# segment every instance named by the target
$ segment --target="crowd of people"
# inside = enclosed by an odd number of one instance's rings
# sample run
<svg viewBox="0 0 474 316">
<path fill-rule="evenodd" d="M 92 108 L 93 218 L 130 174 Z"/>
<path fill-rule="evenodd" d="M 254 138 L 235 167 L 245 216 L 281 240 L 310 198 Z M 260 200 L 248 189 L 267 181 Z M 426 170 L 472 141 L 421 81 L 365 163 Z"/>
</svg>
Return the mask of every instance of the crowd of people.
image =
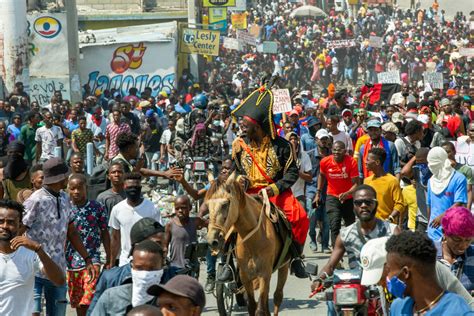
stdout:
<svg viewBox="0 0 474 316">
<path fill-rule="evenodd" d="M 250 45 L 245 52 L 221 48 L 220 56 L 204 63 L 198 79 L 185 70 L 173 89 L 152 97 L 151 88 L 96 91 L 84 86 L 83 101 L 72 104 L 57 90 L 46 106 L 31 100 L 20 81 L 0 104 L 0 252 L 0 315 L 40 315 L 45 302 L 47 315 L 65 315 L 67 303 L 81 315 L 199 315 L 205 308 L 205 292 L 213 292 L 216 280 L 225 281 L 231 276 L 226 266 L 221 275 L 216 275 L 217 256 L 206 255 L 207 277 L 204 287 L 193 277 L 178 274 L 187 265 L 186 246 L 198 240 L 198 231 L 208 226 L 206 202 L 202 203 L 197 215 L 192 213 L 195 201 L 202 201 L 213 183 L 226 181 L 232 173 L 239 173 L 239 181 L 249 194 L 258 194 L 263 188 L 272 202 L 283 210 L 292 226 L 291 272 L 301 278 L 307 277 L 300 259 L 306 239 L 311 251 L 331 254 L 312 288 L 317 288 L 347 257 L 349 268 L 363 267 L 363 285 L 378 284 L 387 290 L 385 314 L 463 315 L 474 306 L 471 294 L 474 290 L 474 232 L 473 199 L 474 111 L 473 58 L 460 54 L 460 48 L 472 46 L 474 13 L 470 18 L 460 12 L 450 21 L 435 0 L 430 9 L 402 10 L 395 7 L 362 7 L 353 15 L 331 9 L 327 18 L 289 18 L 296 5 L 291 2 L 264 1 L 247 10 L 247 21 L 258 41 L 278 41 L 278 54 L 263 54 Z M 141 192 L 144 186 L 153 191 L 158 188 L 158 178 L 167 179 L 168 192 L 175 195 L 173 217 L 165 219 L 158 206 Z M 185 159 L 202 157 L 210 164 L 209 181 L 203 188 L 196 188 L 184 174 Z M 292 110 L 287 113 L 272 115 L 271 85 L 290 89 Z M 378 72 L 400 71 L 400 84 L 389 94 L 374 98 Z M 424 71 L 443 73 L 443 89 L 436 89 L 423 82 Z M 382 48 L 369 47 L 370 35 L 383 38 Z M 465 161 L 455 152 L 460 148 L 471 150 Z M 235 37 L 237 31 L 230 26 L 226 36 Z M 328 302 L 329 313 L 334 312 L 334 304 Z M 331 46 L 340 39 L 344 46 Z"/>
</svg>

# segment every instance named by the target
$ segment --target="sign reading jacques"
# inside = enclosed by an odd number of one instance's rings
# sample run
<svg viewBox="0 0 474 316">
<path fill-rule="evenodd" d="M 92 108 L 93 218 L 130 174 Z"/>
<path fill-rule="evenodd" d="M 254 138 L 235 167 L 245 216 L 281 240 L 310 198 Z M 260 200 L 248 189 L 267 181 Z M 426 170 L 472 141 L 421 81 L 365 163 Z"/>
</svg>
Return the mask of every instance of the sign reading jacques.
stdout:
<svg viewBox="0 0 474 316">
<path fill-rule="evenodd" d="M 219 52 L 220 32 L 216 31 L 205 30 L 184 28 L 182 32 L 180 43 L 180 49 L 181 53 L 195 53 L 199 54 L 206 55 L 218 56 Z"/>
</svg>

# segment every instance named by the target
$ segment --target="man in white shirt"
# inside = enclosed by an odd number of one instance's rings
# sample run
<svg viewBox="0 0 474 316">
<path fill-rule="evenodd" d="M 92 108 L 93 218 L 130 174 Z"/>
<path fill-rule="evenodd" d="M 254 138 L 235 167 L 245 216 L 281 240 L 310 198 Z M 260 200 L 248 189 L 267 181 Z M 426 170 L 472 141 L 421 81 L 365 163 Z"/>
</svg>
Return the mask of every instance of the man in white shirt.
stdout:
<svg viewBox="0 0 474 316">
<path fill-rule="evenodd" d="M 351 155 L 353 154 L 353 143 L 351 138 L 350 135 L 346 132 L 339 130 L 338 125 L 340 121 L 340 120 L 339 116 L 335 115 L 331 115 L 327 121 L 326 120 L 327 125 L 327 129 L 329 132 L 333 140 L 333 143 L 337 141 L 340 141 L 344 143 L 346 149 L 348 154 Z"/>
<path fill-rule="evenodd" d="M 57 126 L 53 125 L 53 117 L 51 112 L 46 112 L 43 116 L 43 121 L 45 125 L 37 129 L 35 137 L 36 145 L 36 161 L 45 161 L 50 158 L 54 157 L 54 151 L 55 147 L 62 147 L 62 141 L 64 137 L 61 128 Z"/>
<path fill-rule="evenodd" d="M 124 185 L 124 192 L 127 199 L 114 206 L 110 215 L 109 225 L 112 229 L 111 250 L 111 257 L 116 259 L 120 249 L 119 266 L 122 266 L 128 263 L 131 249 L 130 232 L 132 227 L 136 222 L 145 217 L 152 218 L 162 224 L 161 219 L 161 215 L 159 211 L 150 200 L 143 198 L 141 194 L 141 175 L 138 173 L 130 173 L 125 176 Z"/>
<path fill-rule="evenodd" d="M 50 281 L 59 286 L 65 284 L 65 275 L 61 268 L 46 254 L 41 244 L 30 239 L 25 236 L 19 236 L 20 226 L 24 209 L 22 205 L 16 202 L 9 200 L 0 200 L 0 295 L 1 299 L 0 310 L 0 315 L 9 315 L 28 316 L 32 315 L 34 303 L 33 298 L 33 290 L 35 282 L 35 275 L 41 268 Z"/>
<path fill-rule="evenodd" d="M 311 161 L 309 156 L 306 152 L 302 150 L 300 143 L 300 138 L 295 132 L 291 132 L 286 135 L 286 139 L 291 143 L 299 165 L 299 177 L 297 181 L 293 185 L 291 188 L 293 194 L 302 205 L 305 209 L 305 182 L 312 182 L 312 177 L 311 173 L 312 167 Z"/>
</svg>

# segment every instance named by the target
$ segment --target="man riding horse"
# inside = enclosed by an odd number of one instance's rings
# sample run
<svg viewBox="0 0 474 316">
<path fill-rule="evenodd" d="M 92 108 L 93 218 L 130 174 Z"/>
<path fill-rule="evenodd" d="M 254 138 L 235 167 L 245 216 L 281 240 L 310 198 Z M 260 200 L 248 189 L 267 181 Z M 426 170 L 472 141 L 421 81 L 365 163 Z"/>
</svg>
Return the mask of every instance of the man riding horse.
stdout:
<svg viewBox="0 0 474 316">
<path fill-rule="evenodd" d="M 293 241 L 290 251 L 292 257 L 291 272 L 299 278 L 306 278 L 307 274 L 305 271 L 301 256 L 309 227 L 309 221 L 305 211 L 292 193 L 291 187 L 297 180 L 299 176 L 298 167 L 289 142 L 283 138 L 277 135 L 273 115 L 273 104 L 274 100 L 271 85 L 265 84 L 256 90 L 247 98 L 232 112 L 233 117 L 243 117 L 242 129 L 246 131 L 246 135 L 235 140 L 232 145 L 232 156 L 237 168 L 239 182 L 244 185 L 247 193 L 252 194 L 259 194 L 261 190 L 266 190 L 269 199 L 272 203 L 283 211 L 291 225 Z"/>
</svg>

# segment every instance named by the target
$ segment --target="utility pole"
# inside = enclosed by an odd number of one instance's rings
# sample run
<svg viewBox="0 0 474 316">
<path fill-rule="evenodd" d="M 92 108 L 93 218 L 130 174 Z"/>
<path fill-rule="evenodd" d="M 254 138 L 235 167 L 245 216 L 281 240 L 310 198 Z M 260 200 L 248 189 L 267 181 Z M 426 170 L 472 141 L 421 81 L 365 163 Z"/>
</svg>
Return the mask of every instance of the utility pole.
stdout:
<svg viewBox="0 0 474 316">
<path fill-rule="evenodd" d="M 196 11 L 197 3 L 203 0 L 188 0 L 188 27 L 191 28 L 196 28 L 195 24 L 199 22 L 198 21 L 196 17 Z M 198 54 L 191 54 L 189 57 L 189 70 L 195 80 L 199 80 L 199 58 Z"/>
<path fill-rule="evenodd" d="M 78 66 L 79 52 L 78 29 L 78 18 L 77 11 L 76 0 L 67 0 L 65 2 L 67 29 L 68 52 L 69 74 L 70 92 L 71 102 L 76 102 L 81 101 L 82 97 L 80 80 Z"/>
<path fill-rule="evenodd" d="M 3 67 L 1 67 L 0 72 L 5 84 L 5 87 L 8 92 L 12 92 L 16 81 L 28 81 L 28 65 L 27 61 L 28 53 L 27 13 L 26 6 L 26 1 L 8 0 L 0 0 L 0 41 L 3 35 L 3 46 L 0 42 L 0 64 L 3 58 Z M 24 83 L 26 87 L 29 82 Z"/>
</svg>

